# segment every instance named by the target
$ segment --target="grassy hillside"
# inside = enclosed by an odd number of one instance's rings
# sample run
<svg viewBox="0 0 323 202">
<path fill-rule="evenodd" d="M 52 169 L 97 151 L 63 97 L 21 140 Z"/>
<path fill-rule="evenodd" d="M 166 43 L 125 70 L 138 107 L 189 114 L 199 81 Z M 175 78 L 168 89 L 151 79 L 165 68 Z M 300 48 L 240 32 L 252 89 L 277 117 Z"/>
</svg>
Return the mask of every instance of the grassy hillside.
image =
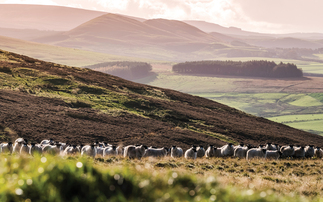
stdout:
<svg viewBox="0 0 323 202">
<path fill-rule="evenodd" d="M 310 201 L 319 202 L 322 195 L 322 183 L 321 170 L 323 166 L 321 160 L 301 160 L 293 161 L 287 160 L 271 162 L 267 161 L 256 161 L 248 162 L 244 160 L 232 159 L 203 159 L 195 161 L 180 159 L 144 159 L 140 161 L 135 160 L 131 161 L 118 157 L 111 157 L 106 159 L 98 158 L 93 160 L 76 157 L 63 158 L 50 156 L 29 158 L 23 157 L 1 156 L 0 160 L 1 172 L 0 170 L 1 183 L 5 185 L 0 189 L 0 201 L 7 201 L 127 201 L 192 201 L 255 202 L 284 201 L 306 202 Z"/>
<path fill-rule="evenodd" d="M 117 144 L 144 143 L 148 145 L 163 145 L 168 146 L 174 144 L 187 148 L 192 144 L 208 144 L 221 145 L 225 142 L 244 142 L 252 144 L 264 143 L 268 141 L 281 143 L 310 144 L 323 145 L 323 137 L 297 130 L 262 118 L 258 118 L 210 100 L 185 94 L 179 92 L 135 83 L 102 73 L 86 69 L 64 66 L 46 62 L 7 52 L 1 52 L 0 77 L 1 84 L 0 99 L 1 103 L 0 108 L 2 114 L 0 122 L 3 128 L 9 128 L 12 132 L 10 137 L 3 137 L 8 139 L 20 136 L 36 140 L 52 137 L 59 141 L 90 142 L 98 139 Z"/>
<path fill-rule="evenodd" d="M 150 61 L 147 59 L 136 58 L 116 55 L 93 52 L 73 48 L 69 48 L 61 47 L 32 42 L 0 36 L 0 49 L 3 49 L 20 54 L 27 55 L 31 57 L 39 58 L 39 59 L 50 62 L 54 62 L 60 64 L 76 66 L 82 66 L 91 65 L 103 62 L 116 61 Z"/>
</svg>

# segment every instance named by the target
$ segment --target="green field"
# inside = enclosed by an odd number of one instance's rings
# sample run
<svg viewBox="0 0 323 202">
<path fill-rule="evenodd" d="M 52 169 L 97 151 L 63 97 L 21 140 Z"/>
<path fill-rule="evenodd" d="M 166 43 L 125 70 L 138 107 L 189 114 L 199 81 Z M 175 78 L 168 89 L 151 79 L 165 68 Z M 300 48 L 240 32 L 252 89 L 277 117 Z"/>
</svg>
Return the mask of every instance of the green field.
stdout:
<svg viewBox="0 0 323 202">
<path fill-rule="evenodd" d="M 249 78 L 223 77 L 214 77 L 176 74 L 171 72 L 158 72 L 157 77 L 156 75 L 136 81 L 139 82 L 160 87 L 174 89 L 183 92 L 213 100 L 229 106 L 257 116 L 264 117 L 277 122 L 283 123 L 292 127 L 300 129 L 317 134 L 323 135 L 323 119 L 308 119 L 308 117 L 317 116 L 317 114 L 323 114 L 323 90 L 316 88 L 322 84 L 321 78 L 313 78 L 306 80 L 283 80 L 271 79 Z M 281 120 L 280 117 L 285 117 L 286 120 Z M 303 119 L 298 118 L 302 116 L 307 117 Z"/>
<path fill-rule="evenodd" d="M 307 131 L 313 133 L 323 135 L 323 114 L 316 114 L 323 112 L 323 103 L 307 94 L 288 94 L 284 93 L 250 94 L 247 93 L 243 94 L 227 93 L 229 94 L 193 94 L 196 95 L 201 96 L 241 110 L 254 115 L 268 118 L 273 121 L 285 124 L 289 126 Z"/>
</svg>

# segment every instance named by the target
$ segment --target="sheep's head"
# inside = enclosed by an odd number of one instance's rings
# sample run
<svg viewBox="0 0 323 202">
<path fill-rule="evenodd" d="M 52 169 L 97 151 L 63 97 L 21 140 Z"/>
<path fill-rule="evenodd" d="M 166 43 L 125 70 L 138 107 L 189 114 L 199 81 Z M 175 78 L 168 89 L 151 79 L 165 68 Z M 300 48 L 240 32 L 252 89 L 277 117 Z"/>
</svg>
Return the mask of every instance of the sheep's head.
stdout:
<svg viewBox="0 0 323 202">
<path fill-rule="evenodd" d="M 265 155 L 267 150 L 267 149 L 262 149 L 262 151 Z"/>
<path fill-rule="evenodd" d="M 231 146 L 234 144 L 230 143 L 227 145 Z"/>
<path fill-rule="evenodd" d="M 201 145 L 199 145 L 200 149 L 203 149 L 203 146 Z"/>
<path fill-rule="evenodd" d="M 197 152 L 196 148 L 192 148 L 193 151 L 196 152 Z"/>
<path fill-rule="evenodd" d="M 31 143 L 31 146 L 34 147 L 35 145 L 35 143 Z"/>
<path fill-rule="evenodd" d="M 173 145 L 172 148 L 175 149 L 177 147 Z"/>
<path fill-rule="evenodd" d="M 9 146 L 13 146 L 11 145 L 14 143 L 10 142 L 8 144 Z"/>
</svg>

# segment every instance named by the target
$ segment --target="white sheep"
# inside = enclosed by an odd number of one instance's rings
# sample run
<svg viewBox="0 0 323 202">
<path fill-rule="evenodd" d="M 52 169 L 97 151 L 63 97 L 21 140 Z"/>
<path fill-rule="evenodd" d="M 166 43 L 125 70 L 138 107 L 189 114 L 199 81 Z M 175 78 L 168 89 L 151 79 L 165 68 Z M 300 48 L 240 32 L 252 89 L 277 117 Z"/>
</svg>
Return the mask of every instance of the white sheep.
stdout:
<svg viewBox="0 0 323 202">
<path fill-rule="evenodd" d="M 145 152 L 144 158 L 145 157 L 165 157 L 167 154 L 168 148 L 165 147 L 161 148 L 153 148 L 152 147 L 148 148 Z"/>
<path fill-rule="evenodd" d="M 238 144 L 240 145 L 236 145 L 232 146 L 234 147 L 234 150 L 238 148 L 240 148 L 244 147 L 244 144 L 242 143 Z"/>
<path fill-rule="evenodd" d="M 247 152 L 250 148 L 251 147 L 245 146 L 243 147 L 237 147 L 234 151 L 234 157 L 242 158 L 246 158 Z"/>
<path fill-rule="evenodd" d="M 66 147 L 63 153 L 64 156 L 69 155 L 73 155 L 78 154 L 80 153 L 80 149 L 75 145 L 71 145 L 67 147 Z"/>
<path fill-rule="evenodd" d="M 60 154 L 61 149 L 60 148 L 61 145 L 59 144 L 55 144 L 51 143 L 50 145 L 44 145 L 42 148 L 42 153 L 45 154 L 57 155 Z"/>
<path fill-rule="evenodd" d="M 128 146 L 126 146 L 124 150 L 124 157 L 130 157 L 128 158 L 132 159 L 136 158 L 140 160 L 144 155 L 145 153 L 145 149 L 147 149 L 147 147 L 143 145 L 138 146 L 130 145 Z"/>
<path fill-rule="evenodd" d="M 269 151 L 273 151 L 278 150 L 276 145 L 275 145 L 271 143 L 267 143 L 265 147 L 266 150 Z"/>
<path fill-rule="evenodd" d="M 51 137 L 49 140 L 45 139 L 47 140 L 42 140 L 40 144 L 41 146 L 48 145 L 49 145 L 55 142 L 54 141 Z"/>
<path fill-rule="evenodd" d="M 321 158 L 319 159 L 323 158 L 323 151 L 320 147 L 316 147 L 314 156 L 317 158 Z"/>
<path fill-rule="evenodd" d="M 228 143 L 230 144 L 225 145 L 222 147 L 221 148 L 221 156 L 224 157 L 233 156 L 234 154 L 234 148 L 232 144 L 233 143 Z"/>
<path fill-rule="evenodd" d="M 314 155 L 315 154 L 314 145 L 308 145 L 310 146 L 306 146 L 305 149 L 305 157 L 308 158 L 312 158 Z"/>
<path fill-rule="evenodd" d="M 222 150 L 222 146 L 221 148 L 214 148 L 214 157 L 222 157 L 222 152 L 221 154 Z"/>
<path fill-rule="evenodd" d="M 28 143 L 23 143 L 21 147 L 19 152 L 21 156 L 22 155 L 25 155 L 29 154 L 30 147 L 26 144 Z"/>
<path fill-rule="evenodd" d="M 203 146 L 199 146 L 199 148 L 197 150 L 197 158 L 201 158 L 205 156 L 205 148 L 204 150 Z"/>
<path fill-rule="evenodd" d="M 21 148 L 23 145 L 23 144 L 28 142 L 27 140 L 22 138 L 19 138 L 15 140 L 13 147 L 13 149 L 12 153 L 19 153 Z"/>
<path fill-rule="evenodd" d="M 117 155 L 124 156 L 124 147 L 120 145 L 120 147 L 119 145 L 116 149 L 117 151 Z"/>
<path fill-rule="evenodd" d="M 81 156 L 86 156 L 84 155 L 91 157 L 95 158 L 95 157 L 97 153 L 97 148 L 93 143 L 92 145 L 88 145 L 84 146 L 81 150 Z"/>
<path fill-rule="evenodd" d="M 116 146 L 108 146 L 104 148 L 103 153 L 103 157 L 109 156 L 112 155 L 116 156 L 118 153 L 117 148 L 116 150 Z"/>
<path fill-rule="evenodd" d="M 265 158 L 266 150 L 266 149 L 261 148 L 263 147 L 259 147 L 257 148 L 253 148 L 247 151 L 246 159 L 249 160 L 256 158 L 258 159 Z"/>
<path fill-rule="evenodd" d="M 300 147 L 294 147 L 294 153 L 293 157 L 296 158 L 304 158 L 305 156 L 305 148 L 302 146 L 298 146 Z"/>
<path fill-rule="evenodd" d="M 293 145 L 288 145 L 290 146 L 282 146 L 280 150 L 281 154 L 282 153 L 281 157 L 293 157 L 295 152 L 295 151 L 293 147 Z"/>
<path fill-rule="evenodd" d="M 31 143 L 31 146 L 29 148 L 29 154 L 33 156 L 34 156 L 35 152 L 36 153 L 40 154 L 38 155 L 42 154 L 42 148 L 40 144 Z"/>
<path fill-rule="evenodd" d="M 96 145 L 97 152 L 96 156 L 101 157 L 103 157 L 104 149 L 105 151 L 105 146 L 104 145 L 106 144 L 99 143 L 97 147 Z"/>
<path fill-rule="evenodd" d="M 278 160 L 281 156 L 282 153 L 280 151 L 276 150 L 267 150 L 265 155 L 265 159 L 274 160 Z"/>
<path fill-rule="evenodd" d="M 205 157 L 214 157 L 215 155 L 215 149 L 216 149 L 213 145 L 209 145 L 205 153 Z"/>
<path fill-rule="evenodd" d="M 193 146 L 193 147 L 187 150 L 186 151 L 184 157 L 187 159 L 191 159 L 195 160 L 197 156 L 197 152 L 196 147 Z"/>
<path fill-rule="evenodd" d="M 10 153 L 11 154 L 13 150 L 13 146 L 12 142 L 8 142 L 10 143 L 1 143 L 0 147 L 1 153 Z"/>
<path fill-rule="evenodd" d="M 183 152 L 182 148 L 176 146 L 172 146 L 171 151 L 171 157 L 174 158 L 179 158 L 183 156 Z"/>
</svg>

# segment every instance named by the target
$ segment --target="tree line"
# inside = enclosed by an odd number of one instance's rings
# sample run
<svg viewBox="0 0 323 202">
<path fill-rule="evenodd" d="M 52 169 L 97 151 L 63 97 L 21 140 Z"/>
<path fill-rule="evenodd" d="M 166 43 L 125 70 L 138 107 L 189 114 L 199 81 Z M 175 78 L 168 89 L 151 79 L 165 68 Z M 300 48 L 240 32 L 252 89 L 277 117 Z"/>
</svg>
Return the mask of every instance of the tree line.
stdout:
<svg viewBox="0 0 323 202">
<path fill-rule="evenodd" d="M 106 73 L 123 78 L 128 80 L 141 78 L 147 76 L 152 69 L 152 68 L 151 64 L 143 62 L 122 61 L 119 61 L 115 62 L 106 62 L 88 66 L 85 66 L 85 68 L 94 69 L 94 70 L 99 71 Z"/>
<path fill-rule="evenodd" d="M 180 63 L 173 65 L 172 70 L 175 72 L 185 74 L 198 74 L 221 75 L 239 76 L 262 77 L 280 78 L 297 77 L 302 77 L 303 73 L 301 69 L 298 69 L 295 64 L 287 63 L 282 63 L 277 64 L 273 62 L 263 60 L 257 61 L 252 61 L 243 62 L 231 61 L 199 61 Z"/>
</svg>

